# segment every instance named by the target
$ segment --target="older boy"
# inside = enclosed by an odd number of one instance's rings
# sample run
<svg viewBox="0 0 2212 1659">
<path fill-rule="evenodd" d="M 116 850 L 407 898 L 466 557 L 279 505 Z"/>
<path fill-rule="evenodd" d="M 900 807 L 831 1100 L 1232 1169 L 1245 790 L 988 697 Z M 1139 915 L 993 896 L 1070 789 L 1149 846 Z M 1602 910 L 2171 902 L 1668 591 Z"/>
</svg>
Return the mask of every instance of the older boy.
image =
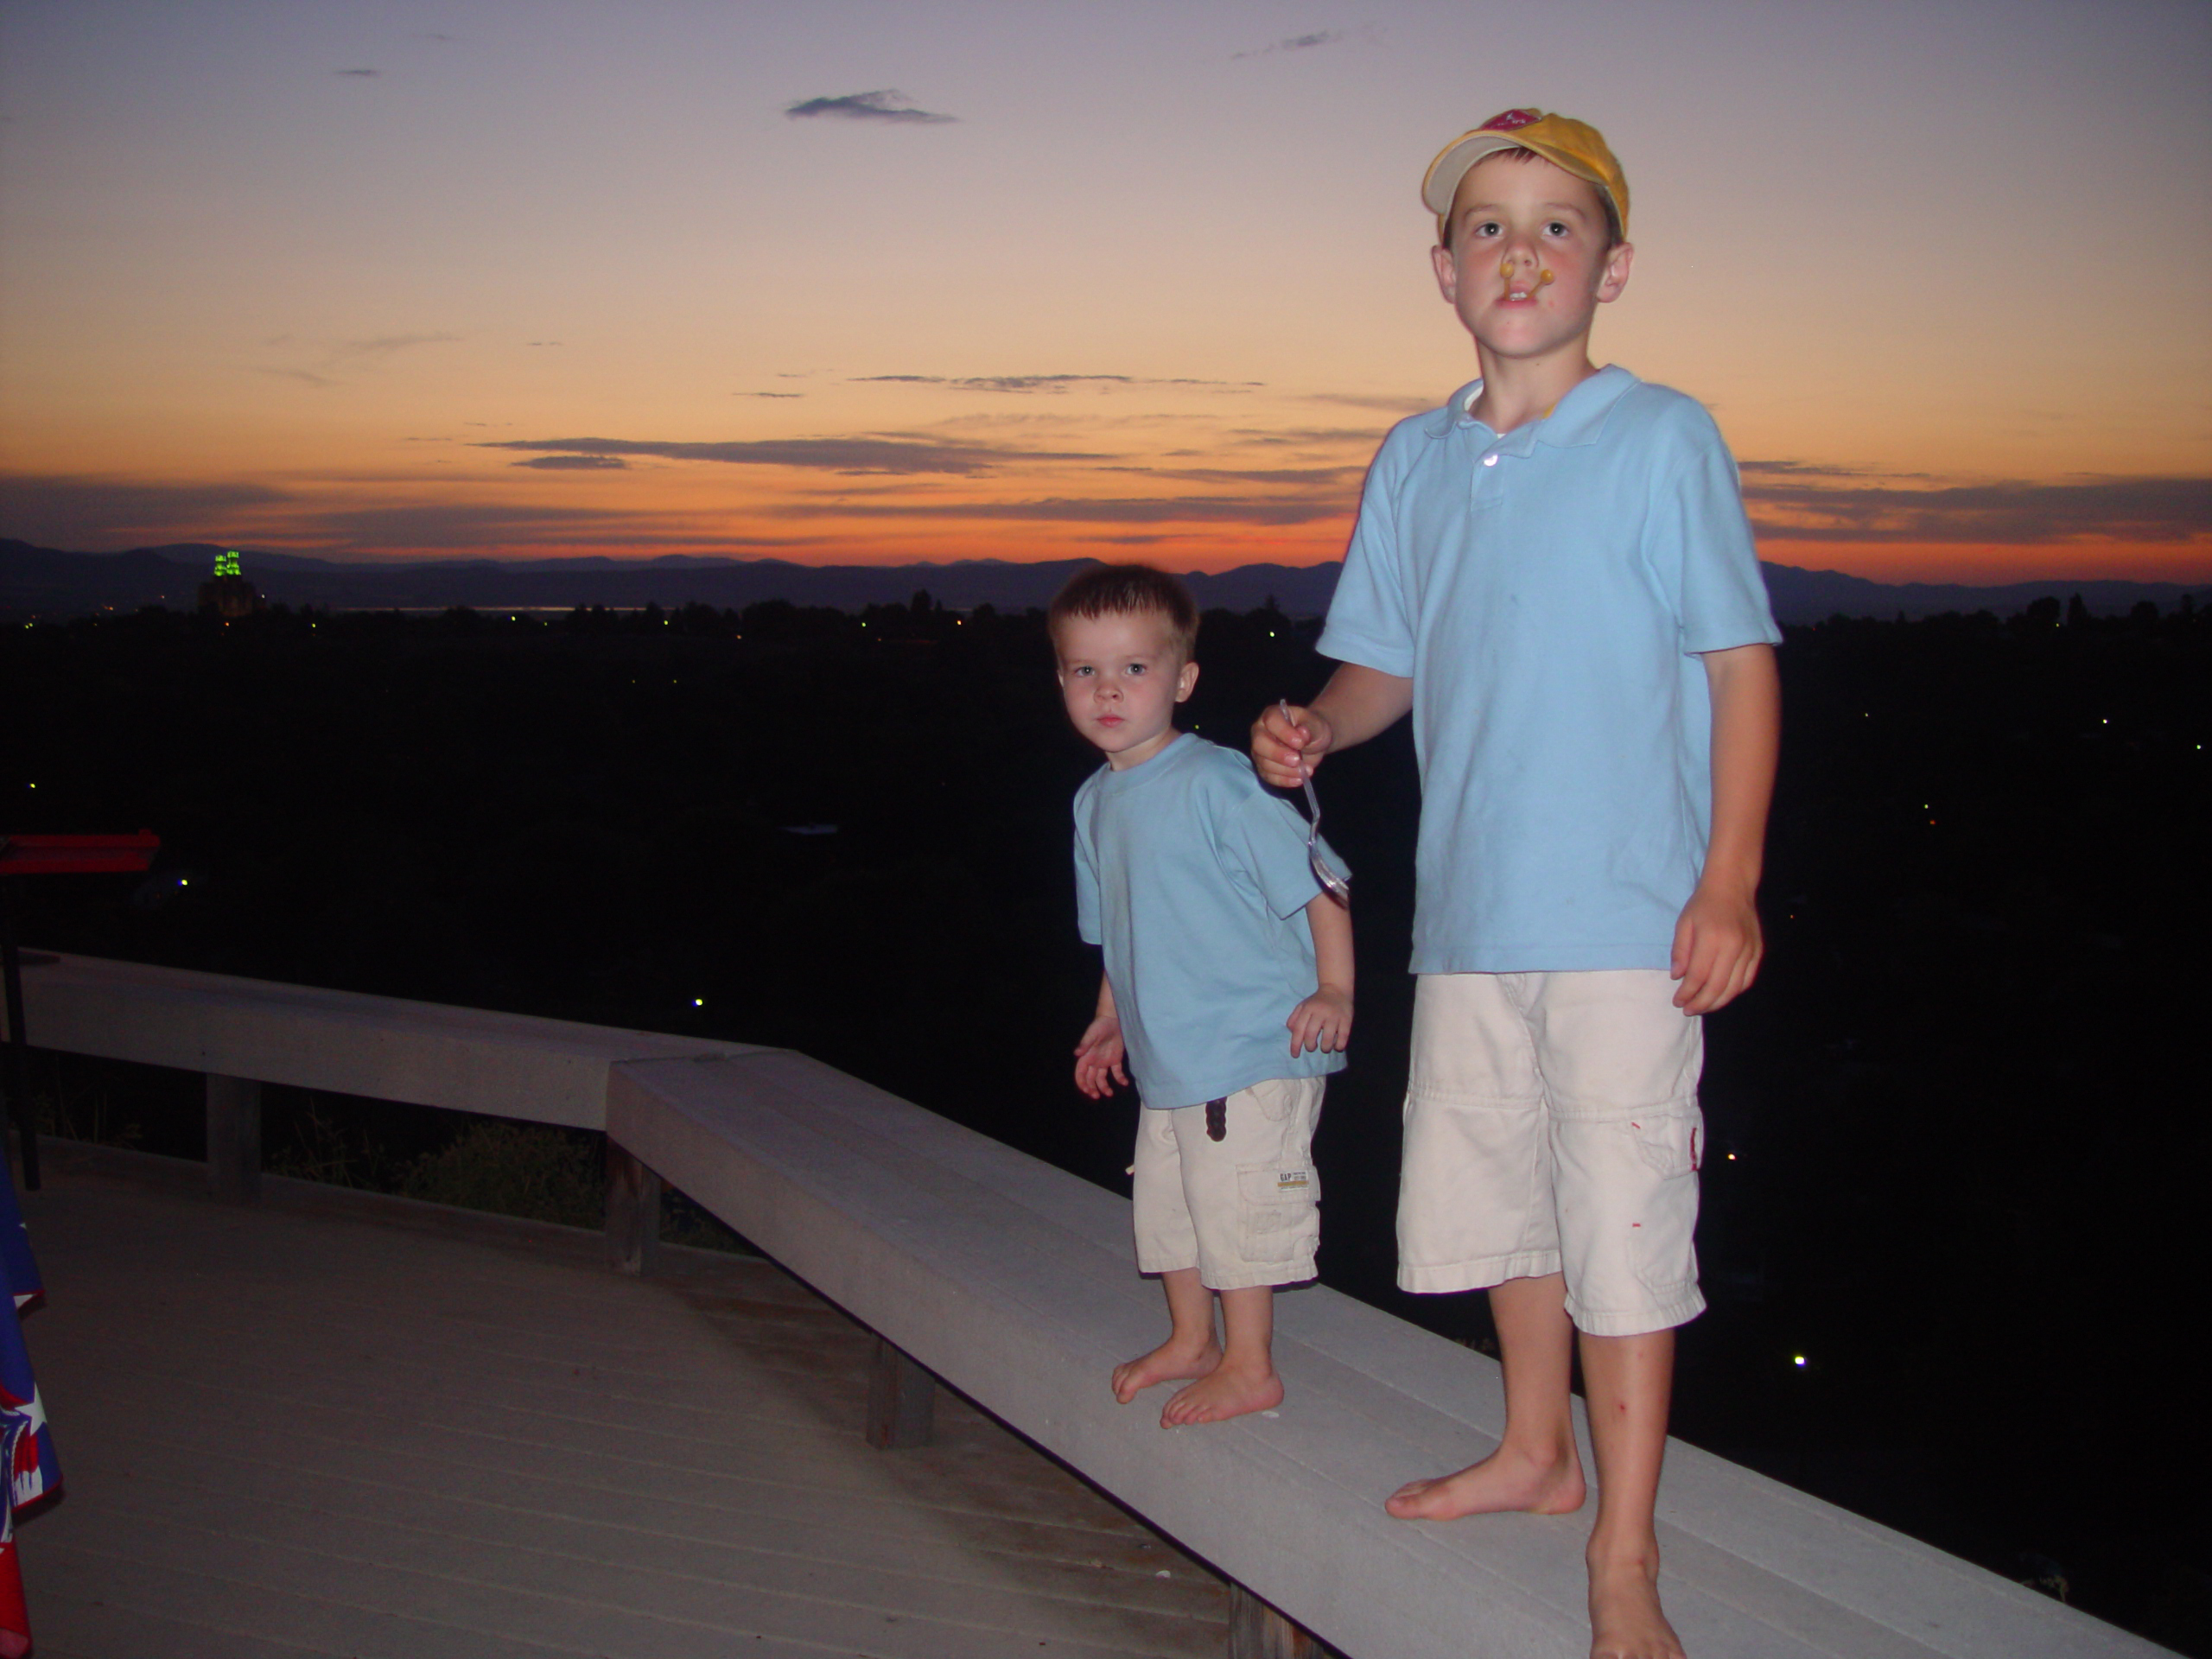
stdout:
<svg viewBox="0 0 2212 1659">
<path fill-rule="evenodd" d="M 1671 1385 L 1674 1328 L 1701 1310 L 1692 1241 L 1702 1125 L 1697 1098 L 1702 1016 L 1750 985 L 1762 955 L 1755 901 L 1780 720 L 1772 625 L 1732 461 L 1711 420 L 1693 400 L 1592 362 L 1587 344 L 1597 307 L 1619 297 L 1630 271 L 1626 181 L 1598 131 L 1573 119 L 1516 109 L 1447 145 L 1424 181 L 1424 203 L 1440 217 L 1435 277 L 1475 344 L 1483 378 L 1389 433 L 1374 463 L 1320 649 L 1342 663 L 1311 708 L 1263 715 L 1252 736 L 1260 776 L 1284 785 L 1412 712 L 1423 781 L 1413 969 L 1418 979 L 1399 1226 L 1402 1286 L 1422 1293 L 1487 1287 L 1501 1342 L 1509 1415 L 1500 1446 L 1466 1470 L 1402 1487 L 1388 1507 L 1402 1518 L 1575 1510 L 1586 1496 L 1569 1408 L 1570 1368 L 1578 1330 L 1600 1497 L 1587 1552 L 1593 1654 L 1609 1659 L 1681 1659 L 1659 1601 L 1654 1513 Z"/>
<path fill-rule="evenodd" d="M 1174 729 L 1173 712 L 1195 687 L 1197 609 L 1179 581 L 1145 566 L 1096 566 L 1070 581 L 1047 613 L 1066 710 L 1077 730 L 1107 758 L 1075 798 L 1078 921 L 1083 938 L 1103 945 L 1104 968 L 1096 1015 L 1076 1049 L 1076 1084 L 1095 1099 L 1135 1075 L 1141 1100 L 1133 1205 L 1139 1270 L 1161 1276 L 1172 1323 L 1166 1343 L 1115 1370 L 1111 1386 L 1123 1404 L 1156 1382 L 1186 1381 L 1163 1409 L 1162 1427 L 1216 1421 L 1278 1405 L 1284 1391 L 1271 1359 L 1273 1287 L 1313 1278 L 1319 1221 L 1310 1145 L 1327 1073 L 1341 1069 L 1352 1017 L 1352 953 L 1349 912 L 1319 887 L 1300 819 L 1259 785 L 1244 757 Z M 1225 1337 L 1217 1340 L 1212 1309 L 1218 1295 Z"/>
</svg>

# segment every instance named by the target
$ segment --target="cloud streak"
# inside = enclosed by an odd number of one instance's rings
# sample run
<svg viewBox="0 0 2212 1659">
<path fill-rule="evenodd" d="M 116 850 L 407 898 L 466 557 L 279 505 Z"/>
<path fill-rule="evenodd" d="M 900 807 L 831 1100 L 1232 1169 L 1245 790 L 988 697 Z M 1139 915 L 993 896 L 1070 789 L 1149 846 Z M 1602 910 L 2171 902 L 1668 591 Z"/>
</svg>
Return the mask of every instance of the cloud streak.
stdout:
<svg viewBox="0 0 2212 1659">
<path fill-rule="evenodd" d="M 385 335 L 342 342 L 333 351 L 330 360 L 333 364 L 358 359 L 380 359 L 415 347 L 427 345 L 457 342 L 461 336 L 448 333 L 430 333 Z"/>
<path fill-rule="evenodd" d="M 2089 538 L 2130 542 L 2176 542 L 2212 537 L 2212 477 L 2172 477 L 2082 480 L 2044 484 L 2012 481 L 1932 488 L 1893 487 L 1883 485 L 1834 486 L 1796 480 L 1854 476 L 1847 469 L 1778 462 L 1745 463 L 1745 498 L 1757 529 L 1770 540 L 1978 543 L 2031 545 Z"/>
<path fill-rule="evenodd" d="M 1231 54 L 1232 61 L 1285 53 L 1308 50 L 1337 43 L 1348 38 L 1343 30 L 1325 30 L 1313 32 L 1277 41 L 1260 48 Z"/>
<path fill-rule="evenodd" d="M 934 474 L 970 476 L 990 472 L 1014 462 L 1097 461 L 1105 458 L 1090 453 L 1016 449 L 998 446 L 904 438 L 861 436 L 858 437 L 768 440 L 704 443 L 620 440 L 592 437 L 486 442 L 480 448 L 594 456 L 648 456 L 677 461 L 791 467 L 833 472 L 908 475 Z"/>
<path fill-rule="evenodd" d="M 293 499 L 283 491 L 257 483 L 159 483 L 92 475 L 0 474 L 0 532 L 39 544 L 82 550 L 143 544 L 167 538 L 207 538 L 210 529 Z"/>
<path fill-rule="evenodd" d="M 1052 498 L 1016 501 L 946 503 L 832 502 L 787 505 L 772 510 L 780 516 L 810 518 L 857 518 L 1116 524 L 1144 524 L 1179 523 L 1241 524 L 1277 527 L 1306 524 L 1351 514 L 1351 502 L 1264 496 L 1191 496 L 1106 499 Z"/>
<path fill-rule="evenodd" d="M 1114 386 L 1191 386 L 1243 390 L 1262 387 L 1263 382 L 1234 382 L 1192 378 L 1151 378 L 1097 373 L 1050 373 L 1041 374 L 954 377 L 912 374 L 885 374 L 851 378 L 854 384 L 899 384 L 948 387 L 955 390 L 1007 393 L 1063 393 L 1076 385 L 1088 384 Z"/>
<path fill-rule="evenodd" d="M 784 111 L 789 119 L 829 118 L 912 124 L 937 124 L 955 123 L 960 118 L 950 114 L 926 111 L 909 105 L 904 93 L 891 88 L 833 97 L 815 97 L 787 105 Z"/>
</svg>

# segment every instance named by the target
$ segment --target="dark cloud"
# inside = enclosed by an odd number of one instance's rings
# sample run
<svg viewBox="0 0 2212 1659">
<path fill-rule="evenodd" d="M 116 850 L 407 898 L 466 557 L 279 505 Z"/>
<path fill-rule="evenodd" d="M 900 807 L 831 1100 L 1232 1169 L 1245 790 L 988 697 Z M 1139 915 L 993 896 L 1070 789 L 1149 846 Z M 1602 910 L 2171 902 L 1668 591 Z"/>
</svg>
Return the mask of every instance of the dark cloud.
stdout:
<svg viewBox="0 0 2212 1659">
<path fill-rule="evenodd" d="M 563 342 L 556 340 L 531 340 L 525 343 L 531 347 L 556 347 L 563 346 Z"/>
<path fill-rule="evenodd" d="M 38 544 L 79 550 L 109 550 L 175 540 L 214 539 L 228 532 L 225 524 L 247 510 L 289 501 L 287 493 L 264 485 L 246 483 L 168 484 L 79 475 L 0 474 L 0 533 Z"/>
<path fill-rule="evenodd" d="M 301 369 L 263 368 L 257 372 L 270 377 L 290 379 L 317 389 L 327 388 L 337 383 L 327 377 Z"/>
<path fill-rule="evenodd" d="M 550 471 L 626 470 L 629 464 L 626 461 L 614 456 L 582 454 L 548 454 L 512 463 L 515 467 Z"/>
<path fill-rule="evenodd" d="M 785 112 L 789 119 L 827 118 L 907 124 L 948 124 L 959 120 L 957 116 L 925 111 L 906 104 L 905 94 L 891 88 L 835 97 L 816 97 L 786 105 Z"/>
<path fill-rule="evenodd" d="M 1313 32 L 1280 40 L 1262 48 L 1233 54 L 1231 60 L 1265 56 L 1280 53 L 1306 50 L 1340 42 L 1348 37 L 1343 30 L 1325 30 Z"/>
<path fill-rule="evenodd" d="M 844 473 L 973 475 L 1015 461 L 1102 460 L 1087 453 L 1018 450 L 989 445 L 885 437 L 796 439 L 702 443 L 585 438 L 490 442 L 478 447 L 601 456 L 635 455 L 731 464 L 778 466 Z"/>
<path fill-rule="evenodd" d="M 1881 486 L 1834 486 L 1792 480 L 1834 475 L 1834 469 L 1796 470 L 1794 462 L 1748 464 L 1745 496 L 1757 529 L 1770 540 L 2037 544 L 2084 538 L 2148 542 L 2182 541 L 2212 536 L 2212 477 L 2092 479 L 2050 484 L 2009 482 L 1928 489 Z"/>
<path fill-rule="evenodd" d="M 380 71 L 372 67 L 355 67 L 339 70 L 333 73 L 342 78 L 376 78 L 380 74 Z"/>
<path fill-rule="evenodd" d="M 735 396 L 757 398 L 775 399 L 802 399 L 806 394 L 797 392 L 760 391 L 734 392 Z"/>
</svg>

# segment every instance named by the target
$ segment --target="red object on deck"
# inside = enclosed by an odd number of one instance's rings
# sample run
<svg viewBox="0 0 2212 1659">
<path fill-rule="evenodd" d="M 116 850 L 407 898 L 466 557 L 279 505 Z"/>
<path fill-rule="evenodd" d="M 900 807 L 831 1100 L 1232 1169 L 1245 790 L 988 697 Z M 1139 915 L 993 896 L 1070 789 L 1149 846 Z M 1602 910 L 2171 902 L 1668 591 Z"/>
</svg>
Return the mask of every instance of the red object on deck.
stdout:
<svg viewBox="0 0 2212 1659">
<path fill-rule="evenodd" d="M 132 873 L 147 869 L 161 842 L 150 830 L 131 835 L 16 835 L 0 838 L 0 876 L 62 874 Z"/>
</svg>

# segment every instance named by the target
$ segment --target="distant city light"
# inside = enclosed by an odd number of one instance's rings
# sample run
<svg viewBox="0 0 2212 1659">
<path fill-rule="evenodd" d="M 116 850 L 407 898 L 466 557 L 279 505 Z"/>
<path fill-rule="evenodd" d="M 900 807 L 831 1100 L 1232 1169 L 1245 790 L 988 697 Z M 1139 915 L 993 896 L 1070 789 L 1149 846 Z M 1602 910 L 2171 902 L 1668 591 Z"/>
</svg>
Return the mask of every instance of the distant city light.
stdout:
<svg viewBox="0 0 2212 1659">
<path fill-rule="evenodd" d="M 1738 1154 L 1732 1152 L 1730 1152 L 1726 1154 L 1726 1160 L 1731 1161 L 1737 1161 Z"/>
<path fill-rule="evenodd" d="M 1808 1363 L 1807 1357 L 1802 1355 L 1794 1356 L 1793 1363 L 1797 1368 L 1806 1368 Z"/>
<path fill-rule="evenodd" d="M 695 997 L 693 1000 L 693 1006 L 696 1007 L 703 1007 L 703 998 L 698 998 Z"/>
</svg>

